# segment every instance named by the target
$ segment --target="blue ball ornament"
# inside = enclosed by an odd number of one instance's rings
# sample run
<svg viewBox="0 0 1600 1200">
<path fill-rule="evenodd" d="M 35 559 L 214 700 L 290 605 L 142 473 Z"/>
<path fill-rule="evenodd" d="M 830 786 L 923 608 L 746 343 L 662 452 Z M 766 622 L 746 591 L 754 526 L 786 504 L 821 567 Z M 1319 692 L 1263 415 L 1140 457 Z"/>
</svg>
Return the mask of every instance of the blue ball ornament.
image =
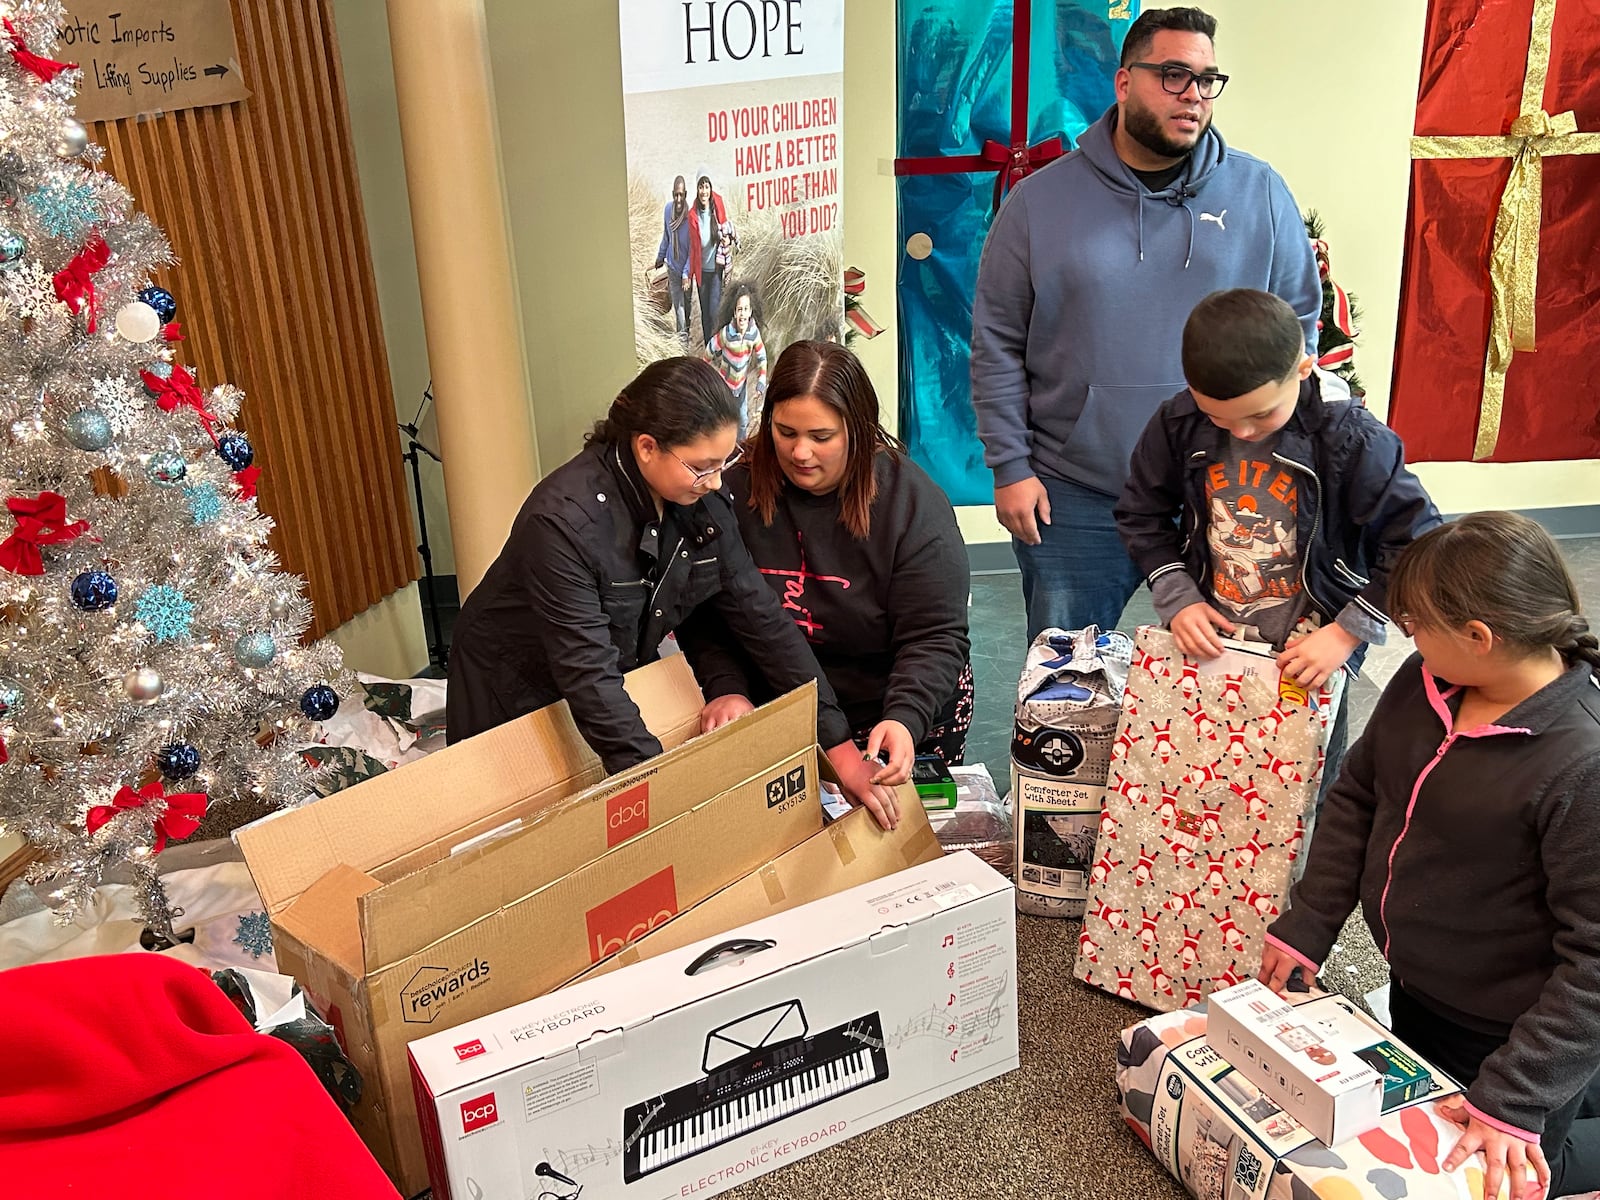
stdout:
<svg viewBox="0 0 1600 1200">
<path fill-rule="evenodd" d="M 234 472 L 245 470 L 253 463 L 253 449 L 247 437 L 240 432 L 227 432 L 220 437 L 217 447 L 217 453 Z"/>
<path fill-rule="evenodd" d="M 327 721 L 339 710 L 339 698 L 334 689 L 326 684 L 319 684 L 307 689 L 300 699 L 300 709 L 308 719 L 315 721 Z"/>
<path fill-rule="evenodd" d="M 176 742 L 164 746 L 157 752 L 156 761 L 158 768 L 163 776 L 170 781 L 179 781 L 193 776 L 199 769 L 201 761 L 200 753 L 196 747 L 186 743 Z"/>
<path fill-rule="evenodd" d="M 19 261 L 24 255 L 26 248 L 26 243 L 22 235 L 10 230 L 0 230 L 0 267 L 9 266 Z"/>
<path fill-rule="evenodd" d="M 87 451 L 99 451 L 110 445 L 113 439 L 113 430 L 107 417 L 97 409 L 86 408 L 75 411 L 66 419 L 65 431 L 67 440 L 76 448 Z"/>
<path fill-rule="evenodd" d="M 145 373 L 163 380 L 170 379 L 173 372 L 172 364 L 161 358 L 153 361 L 144 368 Z M 144 388 L 147 395 L 152 398 L 158 397 L 160 393 L 145 383 Z"/>
<path fill-rule="evenodd" d="M 234 643 L 234 655 L 237 662 L 245 668 L 260 669 L 267 667 L 274 660 L 277 650 L 275 639 L 269 634 L 262 631 L 243 635 Z"/>
<path fill-rule="evenodd" d="M 89 612 L 103 611 L 116 603 L 118 596 L 118 587 L 113 577 L 104 571 L 92 570 L 81 573 L 74 578 L 71 585 L 72 602 L 80 609 Z"/>
<path fill-rule="evenodd" d="M 146 475 L 153 483 L 163 486 L 171 486 L 180 483 L 187 475 L 187 462 L 180 453 L 170 450 L 154 452 L 147 461 L 145 468 Z"/>
<path fill-rule="evenodd" d="M 177 310 L 176 301 L 170 292 L 162 288 L 152 285 L 144 288 L 138 294 L 138 298 L 155 310 L 161 322 L 165 324 L 174 320 Z"/>
</svg>

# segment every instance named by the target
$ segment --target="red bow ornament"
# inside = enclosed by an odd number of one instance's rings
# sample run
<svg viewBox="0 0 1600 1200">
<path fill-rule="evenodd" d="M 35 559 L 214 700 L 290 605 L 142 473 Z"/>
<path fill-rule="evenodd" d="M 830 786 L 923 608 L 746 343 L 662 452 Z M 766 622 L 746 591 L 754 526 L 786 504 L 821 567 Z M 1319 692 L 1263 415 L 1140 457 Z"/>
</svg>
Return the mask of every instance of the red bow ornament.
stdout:
<svg viewBox="0 0 1600 1200">
<path fill-rule="evenodd" d="M 78 64 L 47 59 L 28 50 L 25 40 L 17 31 L 10 20 L 6 18 L 4 25 L 7 37 L 12 46 L 10 53 L 19 66 L 33 74 L 43 82 L 48 83 L 63 71 L 77 68 Z"/>
<path fill-rule="evenodd" d="M 96 329 L 97 302 L 93 275 L 105 267 L 111 255 L 110 249 L 99 234 L 95 233 L 81 251 L 62 269 L 53 275 L 54 290 L 58 298 L 77 315 L 86 305 L 88 310 L 87 332 L 93 334 Z"/>
<path fill-rule="evenodd" d="M 174 321 L 163 325 L 160 335 L 165 342 L 171 343 L 185 340 L 184 336 L 181 331 L 181 322 Z"/>
<path fill-rule="evenodd" d="M 0 544 L 0 567 L 15 574 L 35 576 L 44 574 L 41 546 L 71 541 L 87 531 L 89 526 L 87 521 L 66 522 L 66 497 L 53 492 L 45 491 L 32 498 L 19 496 L 8 499 L 6 505 L 16 521 L 16 530 Z"/>
<path fill-rule="evenodd" d="M 111 804 L 91 807 L 86 818 L 86 830 L 92 835 L 120 812 L 149 806 L 152 802 L 165 801 L 164 813 L 154 821 L 155 840 L 151 851 L 159 854 L 170 840 L 182 840 L 196 830 L 206 810 L 209 798 L 203 793 L 181 793 L 166 795 L 161 782 L 148 783 L 136 792 L 130 786 L 123 786 L 115 795 Z"/>
<path fill-rule="evenodd" d="M 182 365 L 174 364 L 170 377 L 164 379 L 148 371 L 141 372 L 141 379 L 152 394 L 158 407 L 164 412 L 171 413 L 182 407 L 188 407 L 194 410 L 214 443 L 217 439 L 213 428 L 219 423 L 218 419 L 205 408 L 205 400 L 192 377 Z"/>
<path fill-rule="evenodd" d="M 258 481 L 261 474 L 261 468 L 255 464 L 233 474 L 233 480 L 239 491 L 239 499 L 243 501 L 256 498 Z"/>
</svg>

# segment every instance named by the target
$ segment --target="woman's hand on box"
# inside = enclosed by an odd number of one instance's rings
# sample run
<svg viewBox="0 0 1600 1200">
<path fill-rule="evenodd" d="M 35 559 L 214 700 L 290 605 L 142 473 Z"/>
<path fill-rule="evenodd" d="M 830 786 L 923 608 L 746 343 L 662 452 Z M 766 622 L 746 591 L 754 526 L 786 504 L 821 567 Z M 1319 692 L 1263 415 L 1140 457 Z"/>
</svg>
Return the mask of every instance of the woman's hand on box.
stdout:
<svg viewBox="0 0 1600 1200">
<path fill-rule="evenodd" d="M 754 706 L 748 698 L 742 695 L 734 694 L 716 698 L 705 705 L 701 712 L 700 733 L 708 733 L 732 721 L 738 717 L 754 711 Z"/>
<path fill-rule="evenodd" d="M 882 751 L 888 762 L 872 776 L 872 784 L 892 788 L 910 779 L 916 752 L 915 743 L 908 728 L 900 721 L 887 719 L 878 723 L 871 731 L 865 751 L 869 764 L 873 764 Z"/>
<path fill-rule="evenodd" d="M 1440 1115 L 1465 1126 L 1465 1130 L 1442 1164 L 1446 1171 L 1454 1171 L 1476 1153 L 1481 1153 L 1485 1161 L 1484 1197 L 1499 1197 L 1502 1181 L 1508 1183 L 1510 1200 L 1532 1200 L 1547 1195 L 1551 1178 L 1550 1170 L 1540 1145 L 1494 1127 L 1483 1121 L 1463 1104 L 1456 1106 L 1443 1101 L 1438 1107 Z"/>
<path fill-rule="evenodd" d="M 1256 976 L 1259 982 L 1280 995 L 1284 993 L 1290 976 L 1294 970 L 1302 965 L 1298 960 L 1281 948 L 1268 942 L 1264 947 L 1261 964 Z"/>
<path fill-rule="evenodd" d="M 896 799 L 892 789 L 873 785 L 871 768 L 864 759 L 858 746 L 851 740 L 825 750 L 829 761 L 838 777 L 846 798 L 853 806 L 869 808 L 882 828 L 890 831 L 897 826 L 899 817 Z"/>
</svg>

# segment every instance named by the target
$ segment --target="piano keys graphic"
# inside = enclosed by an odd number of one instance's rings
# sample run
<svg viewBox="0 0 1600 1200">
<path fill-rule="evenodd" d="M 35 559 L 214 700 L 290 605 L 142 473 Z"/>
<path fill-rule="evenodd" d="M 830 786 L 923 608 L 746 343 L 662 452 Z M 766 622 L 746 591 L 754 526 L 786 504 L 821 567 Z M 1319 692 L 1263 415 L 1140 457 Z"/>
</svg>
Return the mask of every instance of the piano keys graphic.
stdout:
<svg viewBox="0 0 1600 1200">
<path fill-rule="evenodd" d="M 886 1079 L 889 1069 L 880 1016 L 876 1011 L 811 1036 L 800 1000 L 792 1000 L 746 1015 L 709 1032 L 701 1065 L 704 1077 L 628 1107 L 624 1114 L 624 1180 L 628 1183 L 849 1091 Z"/>
</svg>

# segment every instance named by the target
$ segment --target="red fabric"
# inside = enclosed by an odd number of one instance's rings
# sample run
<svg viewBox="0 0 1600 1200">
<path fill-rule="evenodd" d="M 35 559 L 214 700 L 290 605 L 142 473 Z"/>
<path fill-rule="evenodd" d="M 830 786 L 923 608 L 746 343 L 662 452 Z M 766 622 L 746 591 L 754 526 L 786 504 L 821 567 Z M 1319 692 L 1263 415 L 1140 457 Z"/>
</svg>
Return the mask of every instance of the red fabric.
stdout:
<svg viewBox="0 0 1600 1200">
<path fill-rule="evenodd" d="M 115 794 L 111 805 L 92 806 L 86 815 L 86 830 L 91 835 L 121 811 L 145 807 L 154 802 L 165 802 L 164 812 L 154 820 L 155 839 L 151 852 L 159 854 L 170 840 L 181 840 L 194 832 L 207 809 L 208 797 L 203 793 L 176 793 L 168 795 L 159 781 L 148 783 L 136 792 L 131 786 L 124 786 Z"/>
<path fill-rule="evenodd" d="M 22 36 L 18 33 L 10 20 L 6 19 L 3 24 L 7 37 L 12 46 L 10 53 L 19 66 L 33 74 L 43 82 L 48 83 L 63 71 L 77 68 L 78 64 L 51 60 L 29 50 Z"/>
<path fill-rule="evenodd" d="M 1404 440 L 1410 461 L 1470 461 L 1480 408 L 1491 307 L 1487 270 L 1493 228 L 1511 159 L 1414 160 L 1389 420 Z M 1543 158 L 1543 219 L 1539 258 L 1536 318 L 1537 352 L 1517 352 L 1508 372 L 1499 438 L 1491 462 L 1600 458 L 1600 275 L 1595 272 L 1593 247 L 1600 224 L 1600 156 L 1550 155 Z M 1504 135 L 1517 115 L 1530 37 L 1532 0 L 1431 0 L 1425 41 L 1415 131 L 1419 135 Z M 1579 131 L 1600 130 L 1600 76 L 1591 63 L 1600 50 L 1600 1 L 1560 0 L 1556 9 L 1543 109 L 1553 114 L 1574 111 Z"/>
<path fill-rule="evenodd" d="M 688 224 L 690 245 L 689 266 L 690 280 L 697 285 L 701 282 L 702 260 L 698 216 L 698 203 L 690 205 L 688 216 Z M 728 222 L 723 198 L 713 190 L 710 198 L 718 227 Z M 714 227 L 711 233 L 711 242 L 715 247 L 719 231 Z"/>
<path fill-rule="evenodd" d="M 215 427 L 218 423 L 218 418 L 206 409 L 204 396 L 185 367 L 179 364 L 173 364 L 170 376 L 164 379 L 148 371 L 141 371 L 141 380 L 154 395 L 156 404 L 163 412 L 172 413 L 184 406 L 194 410 L 213 442 L 217 441 Z"/>
<path fill-rule="evenodd" d="M 16 574 L 33 576 L 42 575 L 44 571 L 41 546 L 74 540 L 89 528 L 87 521 L 66 522 L 65 496 L 45 490 L 34 497 L 15 496 L 7 500 L 6 506 L 16 521 L 15 531 L 0 543 L 0 568 Z"/>
<path fill-rule="evenodd" d="M 6 1194 L 21 1197 L 115 1197 L 119 1200 L 326 1200 L 397 1200 L 397 1193 L 304 1061 L 285 1043 L 256 1033 L 205 973 L 159 954 L 131 953 L 21 967 L 0 973 L 0 1064 L 0 1174 Z"/>
<path fill-rule="evenodd" d="M 252 465 L 242 470 L 234 473 L 233 479 L 239 490 L 239 497 L 241 501 L 256 498 L 258 493 L 258 483 L 261 473 L 261 468 L 256 465 Z"/>
<path fill-rule="evenodd" d="M 76 315 L 87 305 L 88 310 L 87 333 L 95 333 L 97 324 L 97 301 L 93 275 L 107 265 L 112 252 L 97 231 L 90 238 L 81 251 L 61 270 L 53 275 L 53 284 L 56 295 Z"/>
</svg>

